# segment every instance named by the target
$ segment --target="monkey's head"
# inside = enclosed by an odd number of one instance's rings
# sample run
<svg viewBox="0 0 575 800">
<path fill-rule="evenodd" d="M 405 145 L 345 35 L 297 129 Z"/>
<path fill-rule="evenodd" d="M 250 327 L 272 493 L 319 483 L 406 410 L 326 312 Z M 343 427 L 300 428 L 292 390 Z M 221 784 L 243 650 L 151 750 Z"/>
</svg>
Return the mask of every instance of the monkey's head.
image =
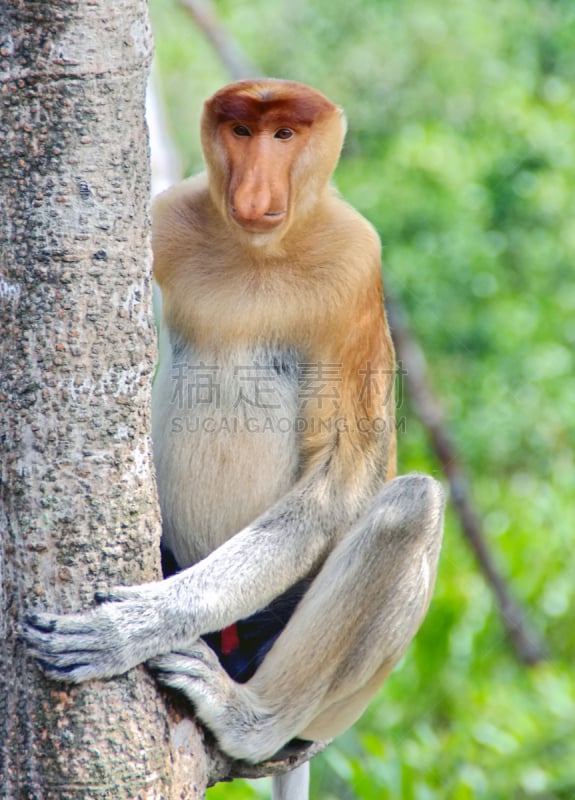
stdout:
<svg viewBox="0 0 575 800">
<path fill-rule="evenodd" d="M 250 235 L 273 234 L 273 238 L 281 238 L 296 219 L 307 215 L 321 196 L 337 163 L 345 134 L 346 126 L 343 111 L 319 92 L 303 84 L 274 79 L 240 81 L 223 88 L 205 102 L 201 129 L 203 149 L 207 167 L 212 198 L 228 223 Z"/>
</svg>

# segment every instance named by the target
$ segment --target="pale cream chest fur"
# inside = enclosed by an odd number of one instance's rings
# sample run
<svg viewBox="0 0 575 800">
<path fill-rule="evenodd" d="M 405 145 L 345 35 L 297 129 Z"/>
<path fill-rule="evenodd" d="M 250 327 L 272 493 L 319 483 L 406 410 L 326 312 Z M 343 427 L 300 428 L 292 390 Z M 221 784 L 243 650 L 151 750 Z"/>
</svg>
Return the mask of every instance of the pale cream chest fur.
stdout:
<svg viewBox="0 0 575 800">
<path fill-rule="evenodd" d="M 172 552 L 179 566 L 184 567 L 196 562 L 255 519 L 288 491 L 298 477 L 298 363 L 295 351 L 258 347 L 251 349 L 236 347 L 222 353 L 214 350 L 202 352 L 176 341 L 171 342 L 165 328 L 160 341 L 160 364 L 153 388 L 152 403 L 152 430 L 159 497 L 162 510 L 164 543 Z"/>
</svg>

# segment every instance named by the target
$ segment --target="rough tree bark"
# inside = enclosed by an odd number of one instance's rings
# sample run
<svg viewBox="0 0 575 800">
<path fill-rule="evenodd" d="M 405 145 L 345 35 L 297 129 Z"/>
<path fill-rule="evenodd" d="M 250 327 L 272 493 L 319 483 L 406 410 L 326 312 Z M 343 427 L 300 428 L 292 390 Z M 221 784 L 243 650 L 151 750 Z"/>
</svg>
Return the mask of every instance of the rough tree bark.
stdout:
<svg viewBox="0 0 575 800">
<path fill-rule="evenodd" d="M 145 0 L 46 0 L 39 2 L 0 0 L 0 781 L 1 800 L 124 800 L 193 800 L 204 797 L 206 787 L 220 780 L 276 774 L 298 765 L 325 746 L 319 743 L 305 753 L 255 767 L 226 757 L 186 714 L 166 702 L 142 667 L 117 680 L 70 688 L 45 680 L 17 638 L 18 624 L 26 610 L 35 607 L 66 611 L 90 605 L 95 589 L 159 578 L 159 515 L 151 464 L 149 433 L 149 392 L 155 357 L 155 336 L 150 305 L 150 256 L 148 231 L 149 171 L 143 100 L 152 47 Z"/>
<path fill-rule="evenodd" d="M 0 401 L 1 405 L 0 458 L 0 797 L 52 799 L 203 798 L 209 758 L 196 727 L 168 709 L 151 678 L 140 668 L 117 680 L 67 689 L 45 680 L 17 640 L 17 624 L 25 608 L 38 607 L 65 611 L 88 605 L 96 588 L 157 578 L 159 519 L 150 459 L 148 404 L 155 344 L 150 307 L 150 267 L 147 212 L 149 196 L 147 144 L 143 112 L 151 43 L 145 0 L 50 0 L 46 1 L 0 0 Z"/>
</svg>

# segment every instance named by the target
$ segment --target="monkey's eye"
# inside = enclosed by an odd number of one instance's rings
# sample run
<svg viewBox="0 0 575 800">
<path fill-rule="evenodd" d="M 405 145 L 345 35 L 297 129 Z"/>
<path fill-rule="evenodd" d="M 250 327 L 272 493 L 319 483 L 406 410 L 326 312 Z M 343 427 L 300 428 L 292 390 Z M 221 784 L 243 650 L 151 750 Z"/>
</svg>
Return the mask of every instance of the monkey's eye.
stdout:
<svg viewBox="0 0 575 800">
<path fill-rule="evenodd" d="M 233 127 L 233 133 L 238 136 L 247 137 L 251 136 L 251 132 L 247 126 L 238 124 Z"/>
<path fill-rule="evenodd" d="M 283 140 L 291 139 L 294 133 L 291 129 L 285 128 L 277 130 L 273 137 Z"/>
</svg>

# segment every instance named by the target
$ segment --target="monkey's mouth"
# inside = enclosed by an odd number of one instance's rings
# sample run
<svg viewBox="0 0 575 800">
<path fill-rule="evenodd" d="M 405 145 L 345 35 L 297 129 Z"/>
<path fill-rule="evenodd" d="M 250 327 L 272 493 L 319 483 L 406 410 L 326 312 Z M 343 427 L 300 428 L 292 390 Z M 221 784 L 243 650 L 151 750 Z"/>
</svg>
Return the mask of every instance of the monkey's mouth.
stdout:
<svg viewBox="0 0 575 800">
<path fill-rule="evenodd" d="M 235 208 L 231 207 L 231 216 L 235 223 L 243 229 L 249 232 L 262 233 L 273 230 L 281 225 L 284 221 L 287 215 L 286 210 L 264 212 L 266 213 L 254 219 L 250 219 L 239 216 Z"/>
</svg>

